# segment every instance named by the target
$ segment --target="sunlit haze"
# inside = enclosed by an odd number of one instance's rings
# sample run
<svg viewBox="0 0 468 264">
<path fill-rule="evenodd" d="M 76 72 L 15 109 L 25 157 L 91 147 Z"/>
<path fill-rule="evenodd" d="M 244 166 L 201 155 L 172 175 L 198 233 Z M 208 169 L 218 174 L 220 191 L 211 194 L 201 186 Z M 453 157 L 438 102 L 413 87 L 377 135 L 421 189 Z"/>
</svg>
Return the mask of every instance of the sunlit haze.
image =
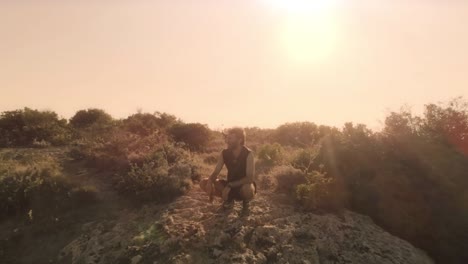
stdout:
<svg viewBox="0 0 468 264">
<path fill-rule="evenodd" d="M 424 0 L 405 1 L 385 0 L 315 0 L 183 1 L 179 0 L 163 1 L 1 1 L 0 8 L 0 112 L 25 107 L 53 110 L 68 119 L 78 110 L 91 107 L 101 108 L 117 118 L 125 117 L 139 110 L 146 112 L 169 112 L 188 122 L 200 122 L 215 128 L 234 126 L 275 127 L 286 122 L 307 121 L 340 127 L 347 121 L 367 124 L 370 128 L 378 129 L 389 111 L 397 110 L 404 105 L 412 106 L 415 112 L 421 111 L 424 104 L 445 101 L 458 96 L 468 97 L 468 15 L 468 2 Z"/>
</svg>

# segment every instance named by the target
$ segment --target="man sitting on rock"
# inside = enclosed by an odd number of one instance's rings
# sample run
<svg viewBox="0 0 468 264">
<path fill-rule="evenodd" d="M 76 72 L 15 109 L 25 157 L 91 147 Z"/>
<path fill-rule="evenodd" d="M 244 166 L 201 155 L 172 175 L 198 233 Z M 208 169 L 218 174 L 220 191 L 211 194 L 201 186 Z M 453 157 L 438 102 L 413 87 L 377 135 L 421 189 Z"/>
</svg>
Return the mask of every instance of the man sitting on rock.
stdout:
<svg viewBox="0 0 468 264">
<path fill-rule="evenodd" d="M 233 208 L 234 204 L 234 200 L 243 201 L 243 208 L 241 214 L 242 216 L 246 216 L 250 214 L 249 203 L 252 200 L 256 193 L 256 185 L 254 181 L 254 174 L 255 170 L 254 157 L 252 150 L 245 146 L 245 131 L 241 128 L 230 128 L 226 134 L 226 140 L 227 148 L 222 151 L 218 158 L 218 162 L 212 174 L 209 179 L 209 183 L 217 189 L 217 185 L 222 190 L 223 204 L 222 208 L 225 210 L 229 210 Z M 228 171 L 227 180 L 216 180 L 216 179 L 224 165 L 226 165 Z"/>
</svg>

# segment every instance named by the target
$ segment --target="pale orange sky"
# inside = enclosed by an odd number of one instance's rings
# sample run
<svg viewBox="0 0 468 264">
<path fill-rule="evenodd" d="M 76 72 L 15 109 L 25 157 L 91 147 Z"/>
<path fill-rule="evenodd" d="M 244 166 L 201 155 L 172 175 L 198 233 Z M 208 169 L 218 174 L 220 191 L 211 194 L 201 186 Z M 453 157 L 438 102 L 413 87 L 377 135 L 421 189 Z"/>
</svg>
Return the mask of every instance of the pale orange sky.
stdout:
<svg viewBox="0 0 468 264">
<path fill-rule="evenodd" d="M 425 103 L 445 101 L 457 96 L 468 98 L 468 1 L 404 0 L 292 0 L 130 1 L 31 1 L 0 1 L 0 111 L 28 107 L 53 110 L 68 118 L 78 110 L 90 107 L 102 108 L 115 117 L 124 117 L 141 109 L 149 112 L 158 111 L 172 113 L 188 122 L 201 122 L 215 128 L 237 125 L 244 126 L 275 127 L 285 122 L 304 121 L 340 126 L 347 121 L 364 123 L 377 129 L 389 110 L 397 110 L 406 103 L 419 112 Z"/>
</svg>

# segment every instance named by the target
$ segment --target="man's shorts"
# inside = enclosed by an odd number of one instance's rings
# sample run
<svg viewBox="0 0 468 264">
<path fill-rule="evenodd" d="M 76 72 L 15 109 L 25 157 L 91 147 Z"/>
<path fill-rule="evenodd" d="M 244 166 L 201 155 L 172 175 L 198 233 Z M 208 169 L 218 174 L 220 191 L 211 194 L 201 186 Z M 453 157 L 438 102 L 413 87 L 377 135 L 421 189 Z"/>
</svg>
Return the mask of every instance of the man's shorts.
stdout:
<svg viewBox="0 0 468 264">
<path fill-rule="evenodd" d="M 241 186 L 237 187 L 232 187 L 229 192 L 228 196 L 228 200 L 234 200 L 241 201 L 243 200 L 240 193 Z M 222 186 L 226 186 L 228 182 L 225 180 L 218 180 L 224 185 Z M 253 182 L 254 187 L 255 191 L 256 194 L 257 192 L 257 187 L 255 182 Z"/>
</svg>

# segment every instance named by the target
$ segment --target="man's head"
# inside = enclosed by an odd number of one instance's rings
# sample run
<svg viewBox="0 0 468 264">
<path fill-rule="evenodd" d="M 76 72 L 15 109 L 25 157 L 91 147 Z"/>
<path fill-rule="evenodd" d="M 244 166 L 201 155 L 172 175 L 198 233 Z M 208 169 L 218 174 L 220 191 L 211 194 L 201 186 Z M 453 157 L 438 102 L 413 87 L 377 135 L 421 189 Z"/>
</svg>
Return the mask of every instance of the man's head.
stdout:
<svg viewBox="0 0 468 264">
<path fill-rule="evenodd" d="M 239 146 L 243 146 L 245 143 L 246 135 L 244 129 L 243 129 L 239 127 L 235 127 L 228 130 L 225 134 L 225 138 L 227 146 L 229 149 L 233 149 Z"/>
</svg>

